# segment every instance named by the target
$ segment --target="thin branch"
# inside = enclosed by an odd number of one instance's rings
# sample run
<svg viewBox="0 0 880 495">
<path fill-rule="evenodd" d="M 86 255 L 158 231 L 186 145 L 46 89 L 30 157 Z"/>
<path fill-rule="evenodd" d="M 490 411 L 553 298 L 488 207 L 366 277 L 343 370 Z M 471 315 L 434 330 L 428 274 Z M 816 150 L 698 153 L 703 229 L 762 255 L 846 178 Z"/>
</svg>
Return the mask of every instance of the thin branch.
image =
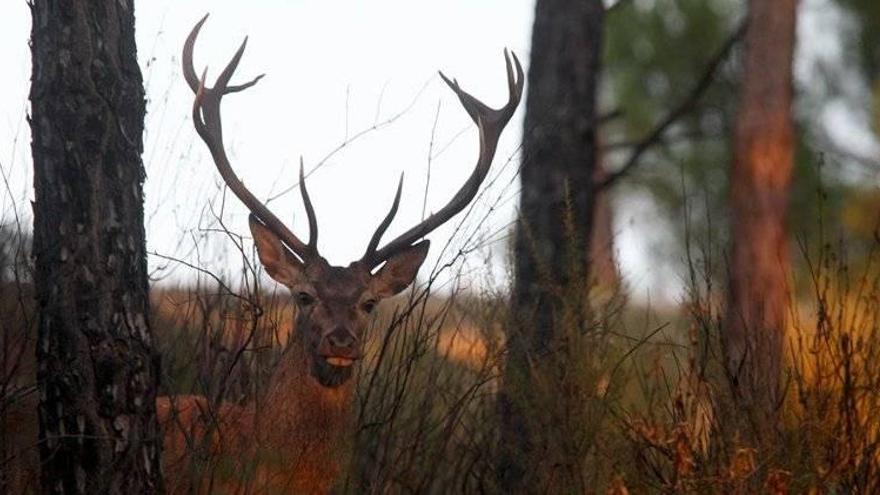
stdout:
<svg viewBox="0 0 880 495">
<path fill-rule="evenodd" d="M 435 142 L 437 126 L 439 122 L 442 100 L 438 100 L 437 106 L 431 132 L 428 152 L 427 155 L 427 164 L 426 181 L 422 207 L 421 220 L 424 220 L 427 210 L 427 202 L 431 179 L 431 169 L 433 161 L 433 151 Z"/>
<path fill-rule="evenodd" d="M 603 114 L 600 114 L 597 120 L 599 126 L 605 125 L 623 116 L 623 111 L 619 108 L 615 108 Z"/>
<path fill-rule="evenodd" d="M 229 295 L 247 303 L 250 307 L 254 307 L 258 306 L 255 302 L 248 298 L 239 294 L 227 285 L 219 276 L 212 272 L 197 265 L 175 257 L 159 253 L 155 251 L 148 251 L 147 254 L 168 261 L 182 265 L 204 275 L 206 275 L 215 281 L 220 289 L 224 291 Z"/>
<path fill-rule="evenodd" d="M 331 150 L 314 165 L 306 171 L 304 177 L 308 178 L 319 169 L 326 164 L 328 160 L 347 147 L 366 135 L 388 126 L 394 123 L 409 112 L 417 103 L 426 89 L 433 79 L 433 77 L 424 83 L 406 107 L 382 121 L 375 120 L 372 125 L 368 126 L 349 136 L 346 128 L 346 138 Z M 298 180 L 290 186 L 268 198 L 265 203 L 268 205 L 270 202 L 274 201 L 292 191 L 300 185 Z M 380 103 L 377 103 L 377 120 L 381 99 L 384 95 L 384 87 L 380 96 Z"/>
<path fill-rule="evenodd" d="M 662 142 L 667 145 L 685 142 L 691 142 L 697 140 L 712 140 L 721 138 L 724 134 L 710 134 L 700 129 L 679 133 L 662 139 Z M 641 144 L 643 140 L 625 140 L 601 144 L 598 149 L 603 152 L 614 152 L 633 149 Z"/>
<path fill-rule="evenodd" d="M 728 56 L 732 49 L 742 38 L 746 30 L 746 22 L 742 21 L 709 62 L 702 76 L 685 99 L 669 112 L 664 119 L 636 145 L 630 156 L 621 168 L 611 173 L 603 180 L 596 185 L 599 190 L 609 187 L 632 171 L 639 163 L 644 153 L 661 141 L 664 134 L 674 123 L 694 110 L 699 100 L 711 85 L 719 69 Z"/>
</svg>

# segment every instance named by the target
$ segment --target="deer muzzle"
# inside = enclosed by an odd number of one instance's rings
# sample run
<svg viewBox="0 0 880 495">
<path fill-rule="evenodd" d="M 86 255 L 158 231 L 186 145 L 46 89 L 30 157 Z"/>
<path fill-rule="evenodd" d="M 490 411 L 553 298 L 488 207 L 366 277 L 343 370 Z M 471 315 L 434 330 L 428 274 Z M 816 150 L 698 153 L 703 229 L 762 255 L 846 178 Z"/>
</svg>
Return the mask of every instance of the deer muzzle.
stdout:
<svg viewBox="0 0 880 495">
<path fill-rule="evenodd" d="M 329 364 L 336 367 L 348 367 L 354 364 L 360 357 L 359 345 L 357 337 L 351 331 L 344 327 L 338 327 L 331 332 L 323 337 L 319 350 L 319 355 Z"/>
</svg>

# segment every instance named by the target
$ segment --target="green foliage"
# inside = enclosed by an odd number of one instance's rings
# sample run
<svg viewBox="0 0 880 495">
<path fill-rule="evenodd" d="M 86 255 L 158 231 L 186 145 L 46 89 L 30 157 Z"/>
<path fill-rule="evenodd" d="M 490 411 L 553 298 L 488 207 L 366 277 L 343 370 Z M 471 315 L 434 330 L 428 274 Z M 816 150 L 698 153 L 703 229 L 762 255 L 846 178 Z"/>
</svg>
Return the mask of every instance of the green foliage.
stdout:
<svg viewBox="0 0 880 495">
<path fill-rule="evenodd" d="M 880 24 L 880 3 L 873 0 L 837 0 L 837 2 L 851 13 L 856 29 L 849 31 L 843 40 L 847 45 L 847 53 L 858 53 L 860 64 L 866 76 L 872 80 L 880 79 L 880 32 L 877 28 Z"/>
<path fill-rule="evenodd" d="M 858 67 L 864 78 L 872 98 L 871 127 L 875 134 L 880 138 L 880 4 L 874 0 L 838 0 L 836 1 L 850 13 L 853 28 L 843 31 L 843 42 L 845 46 L 844 53 L 856 54 Z"/>
<path fill-rule="evenodd" d="M 618 149 L 614 143 L 628 143 L 640 140 L 674 107 L 686 99 L 706 71 L 707 63 L 734 31 L 743 14 L 742 3 L 728 0 L 656 0 L 630 3 L 607 16 L 603 99 L 606 108 L 621 110 L 621 116 L 603 129 L 604 142 L 612 147 L 605 160 L 612 167 L 628 155 L 629 148 Z M 660 212 L 667 220 L 680 219 L 687 209 L 692 215 L 694 234 L 704 235 L 709 227 L 704 221 L 711 213 L 716 230 L 721 232 L 726 209 L 727 175 L 731 154 L 730 139 L 735 108 L 737 68 L 734 51 L 718 72 L 713 83 L 701 97 L 695 109 L 668 130 L 662 142 L 643 157 L 638 169 L 629 178 L 621 195 L 633 191 L 648 191 L 660 207 Z M 678 251 L 684 234 L 680 230 L 674 251 Z M 684 196 L 699 194 L 699 199 L 686 202 Z M 677 221 L 668 223 L 674 229 L 683 224 Z"/>
<path fill-rule="evenodd" d="M 705 71 L 707 62 L 730 35 L 744 16 L 745 3 L 728 0 L 648 0 L 629 2 L 607 16 L 603 96 L 605 108 L 620 110 L 622 115 L 603 128 L 604 142 L 610 147 L 606 158 L 611 168 L 627 156 L 629 148 L 614 145 L 641 140 L 674 106 L 685 99 Z M 732 160 L 733 125 L 736 113 L 740 50 L 733 51 L 693 111 L 666 132 L 665 140 L 644 156 L 640 165 L 619 191 L 624 209 L 626 194 L 636 191 L 647 192 L 660 207 L 658 212 L 675 234 L 666 252 L 675 253 L 669 262 L 679 263 L 686 238 L 681 219 L 687 218 L 690 239 L 709 239 L 724 245 L 728 215 L 728 175 Z M 813 135 L 825 136 L 818 116 L 831 97 L 838 94 L 839 74 L 848 72 L 838 68 L 826 75 L 826 91 L 796 93 L 796 155 L 788 214 L 790 231 L 796 238 L 815 239 L 821 234 L 817 197 L 822 195 L 822 217 L 852 241 L 870 242 L 872 237 L 847 231 L 849 224 L 840 222 L 849 203 L 865 193 L 864 186 L 848 178 L 844 161 L 820 153 L 825 143 L 812 141 Z M 854 31 L 839 30 L 847 53 L 859 53 L 859 57 L 835 61 L 843 67 L 856 61 L 868 87 L 874 88 L 875 120 L 880 119 L 880 5 L 873 0 L 837 0 L 853 14 Z"/>
<path fill-rule="evenodd" d="M 608 106 L 623 111 L 624 130 L 628 138 L 636 138 L 651 129 L 659 116 L 674 103 L 683 99 L 703 71 L 705 62 L 734 29 L 735 20 L 741 13 L 737 3 L 726 0 L 657 0 L 646 2 L 633 2 L 614 11 L 606 18 L 605 59 L 606 95 Z M 712 103 L 683 125 L 689 128 L 710 131 L 708 120 L 699 118 L 701 113 L 714 111 Z M 706 100 L 713 102 L 724 96 L 721 90 Z"/>
</svg>

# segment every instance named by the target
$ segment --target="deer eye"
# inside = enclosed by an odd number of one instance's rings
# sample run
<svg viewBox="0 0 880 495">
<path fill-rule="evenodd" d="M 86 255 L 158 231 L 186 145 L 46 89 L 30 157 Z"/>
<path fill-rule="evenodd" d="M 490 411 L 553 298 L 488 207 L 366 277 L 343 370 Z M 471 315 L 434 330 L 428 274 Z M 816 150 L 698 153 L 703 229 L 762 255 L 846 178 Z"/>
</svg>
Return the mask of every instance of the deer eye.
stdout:
<svg viewBox="0 0 880 495">
<path fill-rule="evenodd" d="M 371 313 L 374 309 L 377 303 L 377 301 L 373 299 L 369 299 L 361 304 L 361 307 L 363 311 L 367 313 Z"/>
<path fill-rule="evenodd" d="M 304 307 L 309 306 L 314 303 L 315 299 L 312 295 L 306 292 L 299 292 L 296 296 L 296 300 L 299 305 Z"/>
</svg>

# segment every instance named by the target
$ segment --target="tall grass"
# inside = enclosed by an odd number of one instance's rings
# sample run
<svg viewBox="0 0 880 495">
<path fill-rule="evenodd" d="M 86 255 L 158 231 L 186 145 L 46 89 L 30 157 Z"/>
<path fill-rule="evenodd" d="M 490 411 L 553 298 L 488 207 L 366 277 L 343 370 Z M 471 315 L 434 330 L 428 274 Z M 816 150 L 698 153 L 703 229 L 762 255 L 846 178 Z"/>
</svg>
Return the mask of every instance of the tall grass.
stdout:
<svg viewBox="0 0 880 495">
<path fill-rule="evenodd" d="M 4 218 L 0 220 L 0 238 L 0 493 L 5 493 L 10 486 L 31 488 L 36 481 L 19 467 L 37 463 L 36 440 L 36 369 L 34 363 L 36 323 L 36 315 L 33 300 L 33 267 L 31 263 L 29 239 L 21 231 L 17 222 Z"/>
<path fill-rule="evenodd" d="M 800 243 L 801 262 L 807 269 L 800 276 L 808 278 L 808 290 L 792 293 L 783 369 L 785 389 L 776 417 L 761 416 L 741 403 L 735 379 L 725 369 L 723 355 L 722 295 L 712 270 L 717 249 L 704 245 L 697 255 L 689 252 L 689 292 L 683 307 L 687 312 L 682 330 L 689 338 L 688 347 L 668 354 L 665 364 L 638 379 L 646 385 L 636 395 L 636 405 L 624 414 L 620 432 L 629 439 L 632 454 L 623 478 L 631 487 L 649 491 L 682 493 L 876 493 L 880 488 L 880 418 L 874 413 L 880 394 L 880 368 L 876 359 L 880 348 L 877 332 L 880 327 L 880 275 L 876 260 L 880 242 L 874 242 L 873 247 L 851 266 L 845 242 L 830 244 L 821 239 L 813 250 Z M 652 397 L 646 404 L 641 399 Z"/>
</svg>

